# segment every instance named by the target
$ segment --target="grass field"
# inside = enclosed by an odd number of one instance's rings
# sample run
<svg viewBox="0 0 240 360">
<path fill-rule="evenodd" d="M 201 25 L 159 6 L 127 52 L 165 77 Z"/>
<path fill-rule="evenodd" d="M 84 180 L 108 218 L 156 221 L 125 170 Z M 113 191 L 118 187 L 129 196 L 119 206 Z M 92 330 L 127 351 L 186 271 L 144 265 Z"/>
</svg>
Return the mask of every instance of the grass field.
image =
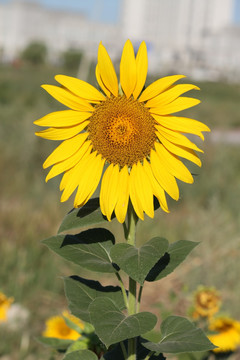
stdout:
<svg viewBox="0 0 240 360">
<path fill-rule="evenodd" d="M 42 168 L 43 161 L 56 145 L 34 136 L 35 127 L 32 122 L 46 113 L 63 108 L 39 87 L 44 83 L 54 83 L 53 76 L 63 70 L 49 67 L 25 68 L 0 67 L 0 106 L 1 110 L 0 137 L 0 187 L 1 191 L 0 206 L 0 257 L 1 261 L 0 276 L 0 289 L 9 296 L 14 296 L 16 302 L 27 308 L 30 312 L 29 322 L 17 332 L 9 331 L 0 325 L 0 358 L 7 360 L 27 360 L 50 359 L 50 352 L 37 343 L 35 337 L 41 334 L 46 317 L 56 314 L 64 309 L 66 305 L 61 277 L 80 271 L 57 257 L 40 244 L 40 240 L 55 234 L 63 217 L 72 206 L 72 199 L 66 204 L 60 204 L 59 179 L 53 179 L 46 185 L 44 180 L 46 173 Z M 240 270 L 240 211 L 239 207 L 240 189 L 240 159 L 238 146 L 211 143 L 207 133 L 204 145 L 203 167 L 199 169 L 189 165 L 190 169 L 196 174 L 194 185 L 180 184 L 181 198 L 179 202 L 175 203 L 169 199 L 171 214 L 163 214 L 159 209 L 154 220 L 147 219 L 139 224 L 139 243 L 159 234 L 171 241 L 183 239 L 201 242 L 188 259 L 175 273 L 162 283 L 151 284 L 152 288 L 146 294 L 145 307 L 155 306 L 162 299 L 167 303 L 171 292 L 176 291 L 181 299 L 185 297 L 200 284 L 215 286 L 222 292 L 225 311 L 240 320 L 239 300 L 240 290 L 239 274 Z M 240 85 L 233 85 L 222 83 L 200 83 L 201 92 L 195 94 L 202 99 L 202 104 L 194 109 L 186 111 L 185 115 L 203 121 L 213 129 L 236 129 L 240 127 L 239 112 Z M 121 237 L 121 226 L 109 223 L 108 227 Z M 179 303 L 175 310 L 181 313 L 184 309 L 179 308 Z"/>
</svg>

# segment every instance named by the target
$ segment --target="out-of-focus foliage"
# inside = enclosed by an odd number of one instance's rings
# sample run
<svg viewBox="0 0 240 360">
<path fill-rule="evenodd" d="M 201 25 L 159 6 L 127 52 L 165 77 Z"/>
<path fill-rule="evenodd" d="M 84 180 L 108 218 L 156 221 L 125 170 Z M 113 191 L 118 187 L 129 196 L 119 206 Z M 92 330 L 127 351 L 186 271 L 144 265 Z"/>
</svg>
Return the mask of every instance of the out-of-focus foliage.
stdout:
<svg viewBox="0 0 240 360">
<path fill-rule="evenodd" d="M 42 64 L 46 61 L 47 51 L 47 46 L 42 42 L 38 41 L 34 41 L 27 45 L 25 49 L 23 51 L 21 55 L 22 60 L 23 60 L 31 64 L 36 65 Z"/>
<path fill-rule="evenodd" d="M 62 53 L 61 58 L 64 68 L 71 70 L 77 70 L 79 66 L 82 59 L 82 52 L 76 49 L 70 49 Z"/>
</svg>

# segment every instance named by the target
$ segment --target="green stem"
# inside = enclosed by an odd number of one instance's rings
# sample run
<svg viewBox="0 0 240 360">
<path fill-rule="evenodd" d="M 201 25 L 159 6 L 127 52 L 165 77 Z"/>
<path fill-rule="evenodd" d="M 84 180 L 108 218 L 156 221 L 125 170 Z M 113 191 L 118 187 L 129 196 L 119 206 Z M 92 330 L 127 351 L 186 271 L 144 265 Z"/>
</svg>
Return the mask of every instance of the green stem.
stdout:
<svg viewBox="0 0 240 360">
<path fill-rule="evenodd" d="M 122 292 L 125 305 L 128 311 L 128 300 L 127 293 L 124 286 L 122 279 L 119 273 L 117 273 L 119 272 L 115 273 L 117 278 L 118 278 L 119 284 L 121 288 Z"/>
<path fill-rule="evenodd" d="M 143 288 L 143 285 L 141 285 L 139 291 L 138 296 L 137 309 L 137 313 L 138 313 L 140 309 L 140 305 Z"/>
<path fill-rule="evenodd" d="M 135 246 L 136 242 L 136 226 L 138 219 L 136 215 L 132 205 L 130 201 L 128 211 L 128 227 L 126 235 L 126 239 L 128 244 Z M 129 283 L 128 304 L 128 315 L 131 315 L 136 314 L 136 290 L 137 286 L 136 281 L 129 277 Z M 136 340 L 137 339 L 133 338 L 128 340 L 128 360 L 136 360 Z"/>
<path fill-rule="evenodd" d="M 145 358 L 144 360 L 149 360 L 154 353 L 152 350 L 150 353 L 149 351 L 149 353 Z"/>
<path fill-rule="evenodd" d="M 128 356 L 126 349 L 123 342 L 121 340 L 120 344 L 123 354 L 125 360 L 127 360 Z"/>
</svg>

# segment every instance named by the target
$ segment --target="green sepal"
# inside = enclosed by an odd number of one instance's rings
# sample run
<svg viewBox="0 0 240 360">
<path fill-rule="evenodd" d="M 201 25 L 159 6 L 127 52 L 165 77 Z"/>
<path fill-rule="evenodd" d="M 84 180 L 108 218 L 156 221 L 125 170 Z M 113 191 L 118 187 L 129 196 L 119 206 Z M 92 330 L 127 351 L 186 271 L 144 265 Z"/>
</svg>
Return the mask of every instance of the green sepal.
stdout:
<svg viewBox="0 0 240 360">
<path fill-rule="evenodd" d="M 88 201 L 84 206 L 80 208 L 72 209 L 64 218 L 62 222 L 58 231 L 58 233 L 59 233 L 75 229 L 81 229 L 81 228 L 99 224 L 107 221 L 106 217 L 104 216 L 103 215 L 100 209 L 99 204 L 99 198 L 93 198 Z"/>
<path fill-rule="evenodd" d="M 183 353 L 199 351 L 207 351 L 216 348 L 210 341 L 201 329 L 197 328 L 194 324 L 187 319 L 183 317 L 177 316 L 170 316 L 164 320 L 161 325 L 161 332 L 162 338 L 158 343 L 148 342 L 142 345 L 148 349 L 157 353 Z"/>
<path fill-rule="evenodd" d="M 133 279 L 143 285 L 146 277 L 152 268 L 157 262 L 165 253 L 168 249 L 168 242 L 165 238 L 155 237 L 149 241 L 139 248 L 133 246 L 126 243 L 115 244 L 111 249 L 110 254 L 112 261 L 116 263 L 120 268 L 122 270 Z"/>
<path fill-rule="evenodd" d="M 89 339 L 84 337 L 83 338 L 81 337 L 80 339 L 73 342 L 68 348 L 66 354 L 79 350 L 82 350 L 89 349 L 90 343 Z"/>
<path fill-rule="evenodd" d="M 41 344 L 54 349 L 61 350 L 65 350 L 74 342 L 73 340 L 59 339 L 58 338 L 39 336 L 41 337 L 37 337 L 36 340 L 41 343 Z"/>
<path fill-rule="evenodd" d="M 159 280 L 165 277 L 175 270 L 175 268 L 183 262 L 187 256 L 198 244 L 198 242 L 187 241 L 185 240 L 180 240 L 169 245 L 169 247 L 164 255 L 160 259 L 153 267 L 147 275 L 146 280 L 150 282 Z"/>
<path fill-rule="evenodd" d="M 73 330 L 74 330 L 80 334 L 81 335 L 84 331 L 84 329 L 83 329 L 78 325 L 71 320 L 67 317 L 66 317 L 63 315 L 62 315 L 66 324 L 67 324 L 67 326 Z"/>
<path fill-rule="evenodd" d="M 89 280 L 76 276 L 72 276 L 70 277 L 64 278 L 65 291 L 68 302 L 69 308 L 72 314 L 84 321 L 91 323 L 91 319 L 89 313 L 89 305 L 97 298 L 106 298 L 112 300 L 116 305 L 119 310 L 123 310 L 125 307 L 124 301 L 121 290 L 119 286 L 108 286 L 104 287 L 97 281 Z"/>
<path fill-rule="evenodd" d="M 136 337 L 149 331 L 153 329 L 156 324 L 157 320 L 156 316 L 148 312 L 143 312 L 128 316 L 121 312 L 119 308 L 113 300 L 109 298 L 96 298 L 89 307 L 91 322 L 95 328 L 95 331 L 101 341 L 105 344 L 107 348 L 111 345 L 127 339 Z"/>
<path fill-rule="evenodd" d="M 75 235 L 59 235 L 43 240 L 43 243 L 60 256 L 88 270 L 105 273 L 114 273 L 116 270 L 111 261 L 110 256 L 110 251 L 115 242 L 115 239 L 113 235 L 108 229 L 101 228 L 87 230 Z"/>
<path fill-rule="evenodd" d="M 77 350 L 79 351 L 74 351 L 69 353 L 64 356 L 63 360 L 81 360 L 79 359 L 88 360 L 98 360 L 98 358 L 96 354 L 89 350 Z"/>
<path fill-rule="evenodd" d="M 115 347 L 103 355 L 100 360 L 125 360 L 124 357 L 121 345 L 117 344 Z M 145 360 L 147 355 L 151 352 L 143 346 L 142 343 L 146 342 L 146 340 L 140 337 L 137 337 L 136 356 L 137 360 Z M 166 360 L 162 353 L 157 355 L 152 355 L 150 359 L 151 360 Z M 127 352 L 128 346 L 128 342 L 126 339 L 123 343 L 123 345 Z"/>
</svg>

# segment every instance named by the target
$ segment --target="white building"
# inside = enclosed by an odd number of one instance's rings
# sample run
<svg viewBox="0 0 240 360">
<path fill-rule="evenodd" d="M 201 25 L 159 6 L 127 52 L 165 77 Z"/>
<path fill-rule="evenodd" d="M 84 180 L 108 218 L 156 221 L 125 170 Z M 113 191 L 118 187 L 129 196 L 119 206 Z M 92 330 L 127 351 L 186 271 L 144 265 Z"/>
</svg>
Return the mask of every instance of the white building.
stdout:
<svg viewBox="0 0 240 360">
<path fill-rule="evenodd" d="M 0 47 L 3 59 L 7 61 L 10 61 L 17 57 L 22 50 L 32 41 L 38 40 L 44 42 L 48 47 L 51 58 L 55 58 L 61 52 L 69 48 L 74 48 L 81 49 L 87 52 L 89 56 L 96 56 L 96 50 L 100 41 L 112 48 L 114 53 L 116 52 L 115 40 L 119 35 L 119 31 L 118 26 L 113 24 L 98 23 L 89 20 L 84 14 L 77 12 L 71 12 L 49 9 L 35 2 L 31 1 L 14 0 L 9 3 L 0 4 Z"/>
<path fill-rule="evenodd" d="M 96 59 L 98 45 L 101 40 L 109 51 L 113 59 L 120 57 L 123 45 L 127 38 L 131 39 L 136 47 L 143 39 L 147 42 L 149 53 L 149 72 L 156 73 L 163 73 L 182 72 L 189 76 L 212 79 L 222 77 L 234 79 L 240 79 L 240 37 L 239 28 L 233 27 L 233 16 L 234 0 L 122 0 L 122 5 L 119 24 L 102 23 L 91 20 L 79 12 L 68 12 L 50 9 L 40 5 L 34 0 L 12 0 L 11 2 L 0 4 L 0 52 L 2 60 L 10 61 L 17 57 L 22 50 L 33 40 L 41 40 L 47 45 L 51 60 L 57 59 L 60 53 L 69 48 L 83 49 L 89 57 Z"/>
<path fill-rule="evenodd" d="M 232 26 L 233 22 L 234 0 L 123 0 L 122 19 L 123 38 L 131 38 L 137 46 L 141 40 L 145 40 L 149 46 L 150 64 L 150 70 L 159 72 L 159 68 L 165 71 L 171 71 L 175 65 L 180 70 L 196 75 L 203 75 L 207 72 L 212 76 L 219 76 L 219 71 L 227 66 L 230 72 L 240 72 L 239 31 Z M 230 52 L 234 60 L 229 59 Z"/>
</svg>

